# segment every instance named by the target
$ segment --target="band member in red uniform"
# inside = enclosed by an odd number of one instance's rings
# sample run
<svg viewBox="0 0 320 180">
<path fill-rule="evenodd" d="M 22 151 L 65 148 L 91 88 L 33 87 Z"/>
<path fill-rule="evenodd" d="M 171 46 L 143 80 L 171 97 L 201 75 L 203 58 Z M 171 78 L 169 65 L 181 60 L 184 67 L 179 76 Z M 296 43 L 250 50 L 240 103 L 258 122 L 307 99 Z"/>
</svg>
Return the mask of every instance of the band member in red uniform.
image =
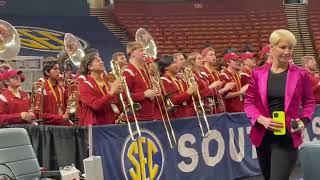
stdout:
<svg viewBox="0 0 320 180">
<path fill-rule="evenodd" d="M 228 92 L 227 92 L 225 96 L 224 96 L 226 104 L 225 104 L 227 113 L 228 112 L 242 112 L 243 110 L 243 102 L 244 94 L 246 91 L 248 87 L 248 85 L 246 85 L 242 87 L 241 85 L 241 81 L 239 73 L 239 71 L 241 67 L 241 61 L 236 53 L 231 52 L 226 54 L 225 53 L 224 60 L 225 60 L 227 64 L 227 68 L 223 69 L 221 73 L 221 80 L 228 82 L 235 82 L 236 86 Z"/>
<path fill-rule="evenodd" d="M 174 105 L 177 105 L 176 110 L 171 112 L 169 114 L 171 118 L 178 118 L 196 116 L 192 102 L 191 95 L 195 92 L 197 87 L 196 84 L 192 86 L 188 87 L 187 86 L 187 85 L 183 80 L 179 78 L 177 79 L 176 75 L 180 70 L 183 66 L 184 61 L 181 61 L 175 60 L 173 56 L 169 55 L 164 55 L 158 62 L 158 64 L 159 70 L 162 75 L 162 77 L 161 78 L 165 93 L 168 94 L 171 101 Z"/>
<path fill-rule="evenodd" d="M 124 53 L 122 52 L 117 52 L 112 55 L 112 60 L 116 61 L 118 62 L 120 67 L 122 70 L 125 69 L 126 65 L 127 67 L 128 62 L 126 58 Z"/>
<path fill-rule="evenodd" d="M 5 84 L 6 89 L 0 95 L 0 126 L 11 124 L 27 124 L 31 123 L 31 121 L 35 119 L 35 114 L 29 111 L 30 109 L 30 98 L 28 94 L 20 89 L 21 84 L 20 77 L 21 72 L 13 69 L 8 69 L 10 70 L 4 71 L 1 75 L 1 79 Z"/>
<path fill-rule="evenodd" d="M 259 67 L 265 64 L 266 63 L 267 63 L 271 64 L 272 60 L 270 56 L 268 55 L 270 54 L 271 46 L 268 44 L 267 44 L 263 46 L 260 52 L 260 56 L 258 60 L 257 61 L 257 66 Z"/>
<path fill-rule="evenodd" d="M 234 82 L 230 82 L 226 83 L 221 81 L 220 78 L 220 72 L 216 70 L 216 57 L 214 49 L 210 47 L 206 47 L 208 48 L 203 49 L 201 53 L 201 55 L 204 61 L 204 66 L 201 73 L 203 75 L 208 79 L 209 83 L 209 84 L 216 83 L 217 87 L 213 89 L 213 90 L 215 94 L 215 99 L 216 105 L 214 113 L 216 113 L 225 112 L 224 101 L 223 96 L 226 92 L 235 87 L 235 83 Z"/>
<path fill-rule="evenodd" d="M 138 42 L 131 42 L 127 44 L 127 53 L 129 57 L 129 63 L 123 72 L 123 76 L 126 78 L 127 84 L 131 94 L 133 101 L 140 103 L 141 109 L 136 112 L 137 120 L 149 120 L 160 119 L 160 113 L 158 105 L 155 97 L 160 95 L 160 92 L 157 90 L 152 88 L 152 85 L 149 76 L 145 67 L 146 52 L 144 47 L 142 43 Z"/>
<path fill-rule="evenodd" d="M 43 124 L 52 125 L 71 125 L 68 114 L 65 114 L 66 102 L 67 97 L 66 96 L 65 89 L 59 80 L 60 76 L 60 67 L 57 61 L 49 61 L 44 63 L 43 72 L 44 78 L 38 81 L 43 83 L 44 89 L 38 88 L 36 99 L 36 103 L 39 103 L 43 110 L 42 112 L 35 110 L 39 118 L 44 120 Z M 53 56 L 46 58 L 54 60 Z M 43 100 L 40 99 L 43 98 Z"/>
<path fill-rule="evenodd" d="M 320 104 L 320 78 L 315 75 L 314 71 L 316 70 L 317 64 L 315 58 L 312 56 L 303 56 L 301 60 L 302 66 L 309 72 L 308 74 L 312 84 L 313 93 L 317 104 Z"/>
<path fill-rule="evenodd" d="M 210 109 L 210 112 L 206 112 L 210 115 L 213 111 L 213 107 L 211 106 L 212 102 L 209 100 L 212 99 L 214 97 L 214 93 L 213 88 L 216 88 L 217 86 L 215 83 L 209 84 L 209 82 L 206 77 L 205 77 L 201 74 L 201 70 L 202 70 L 204 66 L 204 62 L 199 52 L 194 52 L 190 54 L 189 55 L 186 61 L 186 67 L 190 68 L 193 71 L 195 79 L 197 82 L 198 87 L 200 94 L 204 101 L 204 105 Z M 208 111 L 209 111 L 209 109 L 207 109 Z"/>
<path fill-rule="evenodd" d="M 249 84 L 252 73 L 252 70 L 256 67 L 256 63 L 255 54 L 250 52 L 245 52 L 240 55 L 240 59 L 242 60 L 243 64 L 243 66 L 240 71 L 241 85 L 243 86 L 247 84 Z"/>
<path fill-rule="evenodd" d="M 79 117 L 80 120 L 79 125 L 95 125 L 114 124 L 116 119 L 120 113 L 120 110 L 118 104 L 118 94 L 121 89 L 121 85 L 119 80 L 115 80 L 111 83 L 112 82 L 106 82 L 103 76 L 105 69 L 104 64 L 97 50 L 92 50 L 92 48 L 88 54 L 87 52 L 81 63 L 80 68 L 80 73 L 85 76 L 85 80 L 81 81 L 79 87 L 80 91 L 81 113 Z"/>
</svg>

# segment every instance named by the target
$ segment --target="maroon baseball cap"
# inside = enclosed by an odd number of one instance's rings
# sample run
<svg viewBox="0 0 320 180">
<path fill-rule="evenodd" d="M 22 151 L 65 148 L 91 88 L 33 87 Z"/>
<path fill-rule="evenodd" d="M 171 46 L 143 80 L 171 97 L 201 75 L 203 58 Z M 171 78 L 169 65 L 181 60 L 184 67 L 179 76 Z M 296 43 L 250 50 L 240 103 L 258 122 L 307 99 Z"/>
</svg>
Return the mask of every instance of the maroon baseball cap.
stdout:
<svg viewBox="0 0 320 180">
<path fill-rule="evenodd" d="M 23 74 L 22 73 L 22 71 L 19 71 L 14 69 L 10 69 L 6 71 L 4 71 L 1 75 L 1 80 L 6 80 L 15 76 Z"/>
<path fill-rule="evenodd" d="M 243 61 L 247 59 L 252 59 L 256 57 L 256 54 L 251 52 L 244 52 L 246 53 L 242 53 L 240 56 L 240 59 Z"/>
<path fill-rule="evenodd" d="M 224 59 L 225 61 L 234 60 L 238 60 L 239 58 L 239 57 L 236 53 L 232 52 L 230 52 L 224 55 Z"/>
</svg>

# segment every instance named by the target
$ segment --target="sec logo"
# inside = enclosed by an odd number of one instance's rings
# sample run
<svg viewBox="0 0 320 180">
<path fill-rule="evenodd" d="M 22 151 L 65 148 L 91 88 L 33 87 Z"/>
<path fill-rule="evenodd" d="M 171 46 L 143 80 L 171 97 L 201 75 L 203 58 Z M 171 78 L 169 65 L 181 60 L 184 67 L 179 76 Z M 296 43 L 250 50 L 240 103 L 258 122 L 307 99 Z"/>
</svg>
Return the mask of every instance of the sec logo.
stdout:
<svg viewBox="0 0 320 180">
<path fill-rule="evenodd" d="M 132 141 L 130 134 L 126 139 L 123 145 L 122 150 L 122 170 L 126 180 L 158 180 L 162 174 L 164 163 L 164 158 L 162 146 L 159 140 L 155 134 L 150 131 L 146 129 L 141 129 L 141 136 L 137 141 Z"/>
<path fill-rule="evenodd" d="M 30 49 L 40 51 L 60 52 L 64 47 L 64 38 L 65 32 L 63 32 L 42 28 L 37 27 L 19 26 L 15 26 L 19 34 L 20 39 L 22 48 Z M 84 49 L 88 47 L 88 43 L 82 39 L 78 37 L 77 37 L 81 43 Z"/>
</svg>

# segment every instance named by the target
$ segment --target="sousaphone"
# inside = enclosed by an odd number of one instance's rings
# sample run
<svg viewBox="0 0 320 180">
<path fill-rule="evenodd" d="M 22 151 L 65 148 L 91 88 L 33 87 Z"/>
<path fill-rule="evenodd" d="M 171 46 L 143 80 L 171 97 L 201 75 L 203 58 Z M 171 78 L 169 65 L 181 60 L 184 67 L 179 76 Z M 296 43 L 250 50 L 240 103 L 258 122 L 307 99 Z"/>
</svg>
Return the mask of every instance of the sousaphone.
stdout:
<svg viewBox="0 0 320 180">
<path fill-rule="evenodd" d="M 9 23 L 5 21 L 0 19 L 0 59 L 3 60 L 11 60 L 15 58 L 18 54 L 20 50 L 20 45 L 21 47 L 19 35 L 16 29 Z"/>
<path fill-rule="evenodd" d="M 65 50 L 68 55 L 69 60 L 77 67 L 79 68 L 81 63 L 81 61 L 84 57 L 85 55 L 84 50 L 78 38 L 72 34 L 70 33 L 66 33 L 64 39 L 64 46 Z"/>
</svg>

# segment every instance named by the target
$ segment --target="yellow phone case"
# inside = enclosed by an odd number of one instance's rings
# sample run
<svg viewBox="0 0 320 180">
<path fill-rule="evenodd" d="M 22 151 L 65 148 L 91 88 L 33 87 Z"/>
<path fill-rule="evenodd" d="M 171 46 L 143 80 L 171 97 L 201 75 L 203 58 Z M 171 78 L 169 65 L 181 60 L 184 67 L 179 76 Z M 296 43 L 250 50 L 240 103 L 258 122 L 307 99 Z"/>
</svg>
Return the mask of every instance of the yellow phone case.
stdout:
<svg viewBox="0 0 320 180">
<path fill-rule="evenodd" d="M 278 121 L 276 122 L 282 123 L 283 127 L 284 128 L 282 128 L 278 131 L 274 131 L 274 135 L 285 135 L 286 133 L 285 119 L 285 115 L 284 111 L 275 111 L 273 113 L 272 112 L 273 120 Z"/>
</svg>

